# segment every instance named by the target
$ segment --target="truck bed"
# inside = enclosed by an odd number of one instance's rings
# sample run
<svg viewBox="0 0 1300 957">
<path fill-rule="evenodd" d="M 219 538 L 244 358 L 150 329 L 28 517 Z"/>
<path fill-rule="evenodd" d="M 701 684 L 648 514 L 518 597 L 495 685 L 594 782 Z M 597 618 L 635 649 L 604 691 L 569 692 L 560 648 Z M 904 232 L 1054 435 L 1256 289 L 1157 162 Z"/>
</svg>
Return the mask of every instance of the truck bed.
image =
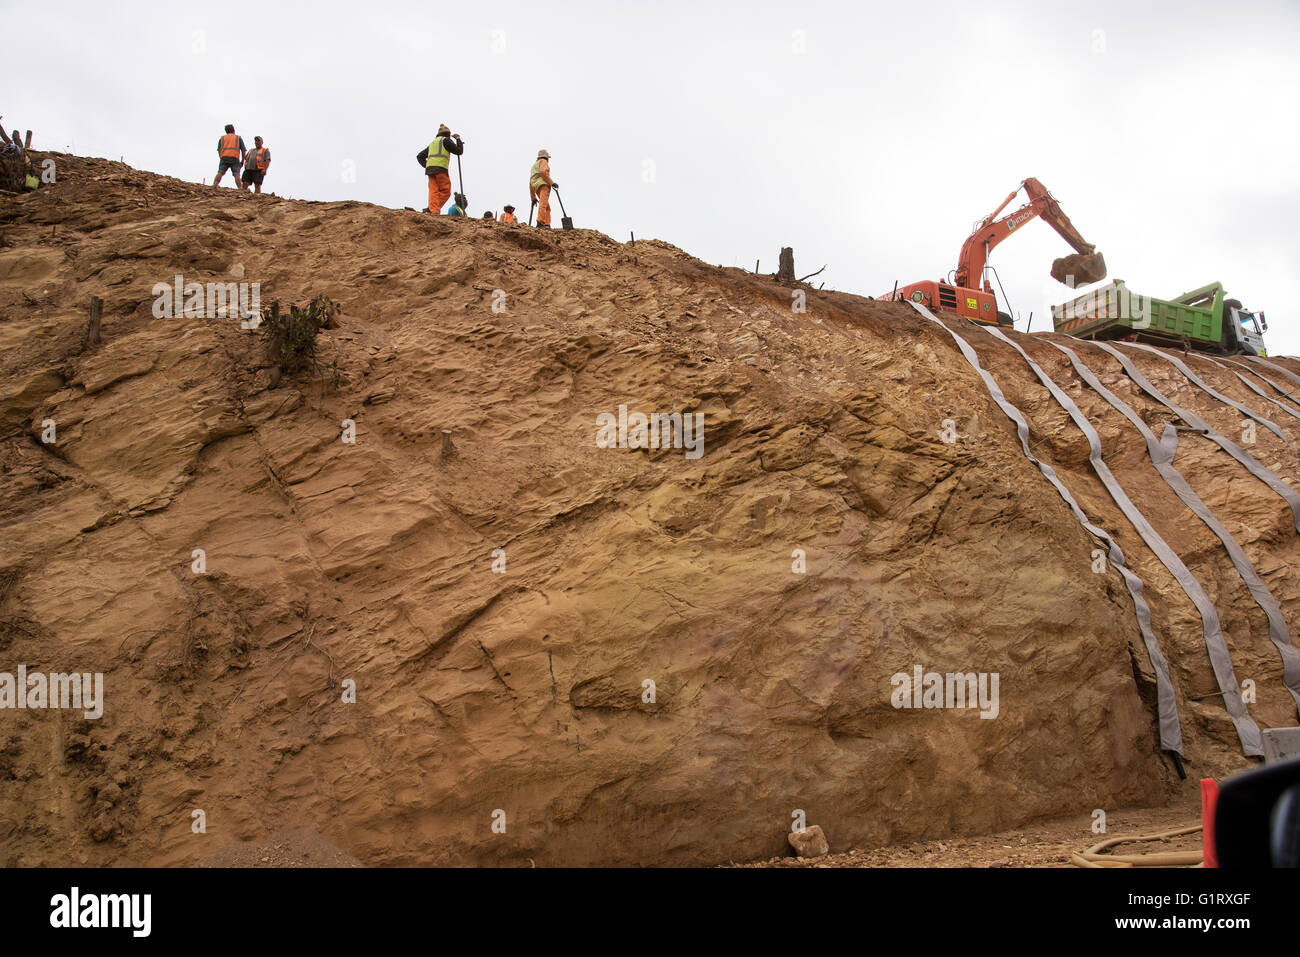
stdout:
<svg viewBox="0 0 1300 957">
<path fill-rule="evenodd" d="M 1214 283 L 1169 302 L 1131 292 L 1119 278 L 1104 286 L 1052 308 L 1054 330 L 1080 338 L 1101 339 L 1125 338 L 1131 335 L 1150 340 L 1178 343 L 1188 340 L 1194 343 L 1217 347 L 1222 341 L 1223 290 L 1220 284 Z"/>
</svg>

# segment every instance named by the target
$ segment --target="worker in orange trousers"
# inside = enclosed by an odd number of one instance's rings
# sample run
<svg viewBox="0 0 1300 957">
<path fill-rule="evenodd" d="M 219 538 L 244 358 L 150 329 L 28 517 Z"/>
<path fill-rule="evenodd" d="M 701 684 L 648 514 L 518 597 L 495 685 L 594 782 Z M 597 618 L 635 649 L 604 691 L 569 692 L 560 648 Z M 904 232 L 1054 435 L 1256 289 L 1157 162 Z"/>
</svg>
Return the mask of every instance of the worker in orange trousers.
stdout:
<svg viewBox="0 0 1300 957">
<path fill-rule="evenodd" d="M 417 154 L 417 160 L 425 170 L 428 180 L 428 212 L 437 216 L 452 194 L 449 172 L 450 155 L 463 155 L 463 142 L 458 134 L 452 134 L 446 124 L 441 124 L 437 135 L 431 143 Z"/>
<path fill-rule="evenodd" d="M 536 161 L 530 171 L 529 189 L 531 201 L 538 207 L 536 226 L 540 228 L 550 228 L 551 214 L 549 199 L 551 190 L 555 185 L 550 176 L 549 162 L 550 156 L 549 152 L 543 149 L 538 152 Z"/>
</svg>

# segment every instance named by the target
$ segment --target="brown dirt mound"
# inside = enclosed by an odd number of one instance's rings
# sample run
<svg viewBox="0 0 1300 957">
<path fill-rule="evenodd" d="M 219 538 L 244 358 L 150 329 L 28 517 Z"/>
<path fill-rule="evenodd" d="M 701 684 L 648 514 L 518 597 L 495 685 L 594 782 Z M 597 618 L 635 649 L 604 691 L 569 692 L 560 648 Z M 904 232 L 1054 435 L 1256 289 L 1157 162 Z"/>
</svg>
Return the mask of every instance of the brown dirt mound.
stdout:
<svg viewBox="0 0 1300 957">
<path fill-rule="evenodd" d="M 1195 610 L 1086 469 L 1087 444 L 1013 350 L 966 325 L 981 358 L 1029 420 L 1036 452 L 1054 465 L 1093 520 L 1114 533 L 1144 582 L 1180 699 L 1190 779 L 1181 783 L 1157 748 L 1151 671 L 1128 596 L 1113 569 L 1093 573 L 1093 542 L 1021 451 L 1014 433 L 945 333 L 904 306 L 806 288 L 806 313 L 772 280 L 701 263 L 664 242 L 618 243 L 590 230 L 546 234 L 351 203 L 304 203 L 188 184 L 108 162 L 60 155 L 58 184 L 0 204 L 0 669 L 104 672 L 105 714 L 94 722 L 70 711 L 0 711 L 0 864 L 195 864 L 223 845 L 308 827 L 365 864 L 713 863 L 782 855 L 794 811 L 825 827 L 837 849 L 986 833 L 1095 808 L 1161 804 L 1244 762 L 1213 682 Z M 1263 617 L 1213 537 L 1157 479 L 1136 430 L 1076 381 L 1063 356 L 1035 337 L 1017 337 L 1098 423 L 1108 463 L 1215 598 L 1240 677 L 1256 682 L 1261 725 L 1295 723 Z M 331 296 L 345 311 L 318 341 L 319 369 L 273 387 L 261 342 L 231 318 L 152 318 L 155 283 L 260 281 L 264 301 Z M 1297 546 L 1285 505 L 1209 442 L 1184 434 L 1177 465 L 1239 537 L 1295 624 L 1300 590 L 1285 569 Z M 1000 712 L 894 709 L 890 676 L 919 664 L 928 670 L 1000 673 Z M 705 453 L 597 448 L 597 416 L 629 411 L 704 414 Z M 1159 358 L 1136 358 L 1148 377 L 1231 435 L 1242 417 L 1189 386 Z M 1098 348 L 1082 347 L 1098 376 L 1154 421 L 1165 418 Z M 1254 454 L 1297 483 L 1294 418 L 1285 443 L 1261 427 Z M 1192 357 L 1199 373 L 1248 406 L 1261 401 L 1227 373 Z M 102 342 L 83 347 L 90 295 L 105 299 Z M 191 832 L 193 811 L 205 811 L 207 834 Z"/>
</svg>

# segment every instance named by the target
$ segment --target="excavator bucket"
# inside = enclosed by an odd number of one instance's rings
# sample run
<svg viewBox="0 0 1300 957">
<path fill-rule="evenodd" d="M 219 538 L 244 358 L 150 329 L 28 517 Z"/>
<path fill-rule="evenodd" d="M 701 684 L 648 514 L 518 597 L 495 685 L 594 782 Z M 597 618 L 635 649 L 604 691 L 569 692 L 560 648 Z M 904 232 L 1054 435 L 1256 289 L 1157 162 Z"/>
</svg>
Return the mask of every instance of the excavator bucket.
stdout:
<svg viewBox="0 0 1300 957">
<path fill-rule="evenodd" d="M 1108 272 L 1102 253 L 1095 252 L 1088 254 L 1078 253 L 1059 258 L 1054 261 L 1051 270 L 1051 276 L 1057 281 L 1067 285 L 1075 286 L 1092 284 L 1105 278 Z"/>
</svg>

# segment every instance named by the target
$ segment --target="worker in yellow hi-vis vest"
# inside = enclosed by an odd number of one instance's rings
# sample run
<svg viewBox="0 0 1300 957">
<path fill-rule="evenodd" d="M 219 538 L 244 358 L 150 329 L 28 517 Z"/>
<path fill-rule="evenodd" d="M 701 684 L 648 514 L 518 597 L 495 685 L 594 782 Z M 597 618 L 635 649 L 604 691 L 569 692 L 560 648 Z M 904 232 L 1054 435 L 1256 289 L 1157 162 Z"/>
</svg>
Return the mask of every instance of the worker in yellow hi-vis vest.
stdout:
<svg viewBox="0 0 1300 957">
<path fill-rule="evenodd" d="M 536 161 L 530 170 L 529 189 L 531 202 L 537 206 L 537 228 L 550 228 L 550 213 L 549 198 L 551 190 L 555 185 L 550 176 L 549 160 L 550 156 L 549 152 L 543 149 L 538 152 Z"/>
<path fill-rule="evenodd" d="M 434 140 L 417 154 L 417 160 L 424 169 L 428 179 L 428 212 L 437 216 L 452 194 L 449 172 L 450 155 L 463 155 L 463 142 L 459 134 L 452 134 L 446 125 L 442 123 Z"/>
</svg>

